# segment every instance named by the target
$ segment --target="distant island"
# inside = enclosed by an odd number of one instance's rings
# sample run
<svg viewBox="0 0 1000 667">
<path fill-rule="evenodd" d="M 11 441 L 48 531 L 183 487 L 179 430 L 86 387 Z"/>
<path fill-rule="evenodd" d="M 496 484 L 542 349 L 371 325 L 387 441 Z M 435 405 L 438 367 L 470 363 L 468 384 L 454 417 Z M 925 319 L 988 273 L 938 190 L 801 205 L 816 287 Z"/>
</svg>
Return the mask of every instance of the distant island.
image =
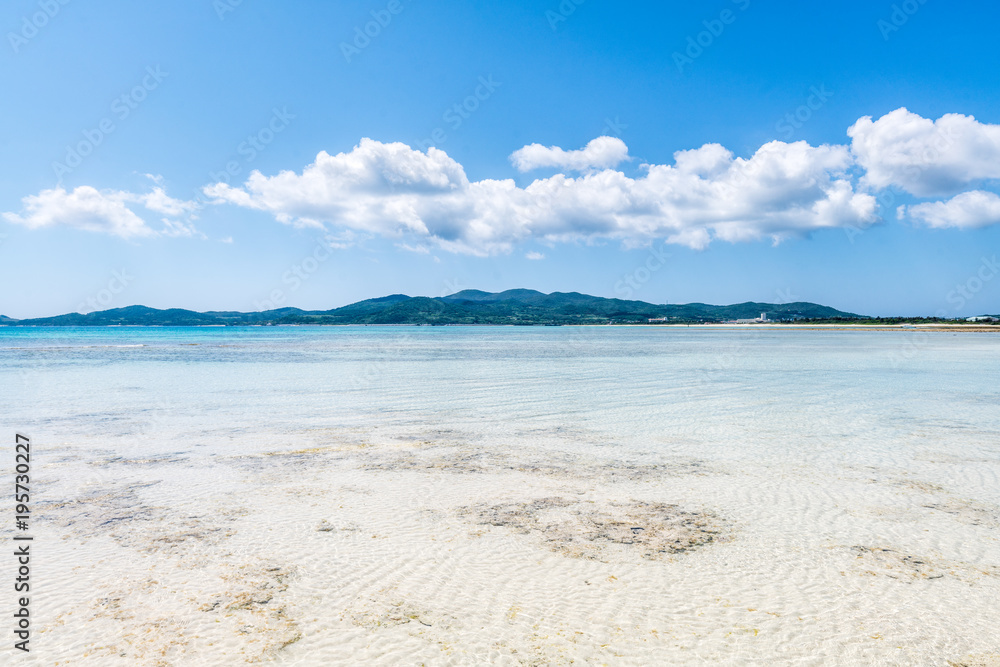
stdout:
<svg viewBox="0 0 1000 667">
<path fill-rule="evenodd" d="M 836 324 L 896 324 L 915 321 L 926 323 L 955 322 L 933 318 L 871 318 L 807 302 L 776 304 L 750 302 L 726 306 L 697 303 L 682 305 L 657 305 L 644 302 L 597 297 L 574 292 L 546 294 L 529 289 L 517 289 L 496 293 L 468 290 L 437 298 L 394 295 L 367 300 L 327 311 L 306 311 L 294 307 L 258 312 L 209 311 L 199 312 L 181 309 L 158 310 L 140 305 L 83 314 L 73 313 L 53 317 L 18 320 L 0 316 L 0 326 L 249 326 L 272 325 L 530 325 L 539 326 L 631 324 L 718 324 L 731 322 L 750 323 L 754 322 Z"/>
</svg>

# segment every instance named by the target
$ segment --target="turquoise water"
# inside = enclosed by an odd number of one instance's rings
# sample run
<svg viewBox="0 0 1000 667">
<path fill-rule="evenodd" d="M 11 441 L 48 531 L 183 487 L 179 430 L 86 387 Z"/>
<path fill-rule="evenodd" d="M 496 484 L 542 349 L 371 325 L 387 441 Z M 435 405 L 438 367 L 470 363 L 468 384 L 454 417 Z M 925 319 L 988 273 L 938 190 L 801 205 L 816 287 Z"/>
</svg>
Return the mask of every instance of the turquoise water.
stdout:
<svg viewBox="0 0 1000 667">
<path fill-rule="evenodd" d="M 37 588 L 37 625 L 44 648 L 31 664 L 78 663 L 88 654 L 112 664 L 139 664 L 173 654 L 177 664 L 240 664 L 244 657 L 288 664 L 486 664 L 561 664 L 850 664 L 929 665 L 994 651 L 1000 589 L 1000 334 L 709 328 L 276 327 L 272 328 L 0 329 L 0 429 L 32 435 L 33 531 L 49 565 Z M 666 536 L 678 525 L 648 513 L 682 511 L 718 526 L 718 542 L 652 559 L 629 541 L 608 538 L 619 523 Z"/>
<path fill-rule="evenodd" d="M 0 328 L 0 373 L 4 377 L 0 405 L 8 429 L 25 429 L 54 442 L 82 435 L 155 452 L 190 448 L 194 441 L 222 446 L 234 431 L 249 437 L 237 446 L 254 447 L 257 441 L 297 447 L 311 428 L 380 428 L 400 435 L 436 431 L 511 448 L 528 439 L 552 446 L 720 458 L 893 461 L 919 447 L 993 448 L 1000 434 L 1000 335 L 989 334 L 704 329 L 700 328 L 280 327 L 272 328 Z"/>
</svg>

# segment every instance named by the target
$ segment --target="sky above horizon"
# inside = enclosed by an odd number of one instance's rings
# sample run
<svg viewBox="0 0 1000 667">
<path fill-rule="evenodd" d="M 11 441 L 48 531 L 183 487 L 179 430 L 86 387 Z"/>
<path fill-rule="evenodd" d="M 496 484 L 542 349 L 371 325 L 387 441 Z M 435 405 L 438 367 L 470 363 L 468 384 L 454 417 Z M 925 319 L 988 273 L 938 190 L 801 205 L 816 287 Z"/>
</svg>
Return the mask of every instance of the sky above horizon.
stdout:
<svg viewBox="0 0 1000 667">
<path fill-rule="evenodd" d="M 755 0 L 611 3 L 594 0 L 486 2 L 193 0 L 151 5 L 117 0 L 10 0 L 0 10 L 0 77 L 6 100 L 0 107 L 0 255 L 5 275 L 0 314 L 24 318 L 135 305 L 247 311 L 289 306 L 323 310 L 386 294 L 441 296 L 464 289 L 570 291 L 659 303 L 813 302 L 868 315 L 968 316 L 1000 313 L 1000 53 L 994 43 L 1000 5 L 984 2 L 920 0 L 813 4 Z"/>
</svg>

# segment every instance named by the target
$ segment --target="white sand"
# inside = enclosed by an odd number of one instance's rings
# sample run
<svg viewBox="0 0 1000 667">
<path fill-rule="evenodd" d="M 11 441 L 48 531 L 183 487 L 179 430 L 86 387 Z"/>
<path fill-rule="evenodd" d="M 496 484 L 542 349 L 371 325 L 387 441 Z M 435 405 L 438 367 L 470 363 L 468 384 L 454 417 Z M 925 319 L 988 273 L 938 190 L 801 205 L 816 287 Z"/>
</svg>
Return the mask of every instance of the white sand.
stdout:
<svg viewBox="0 0 1000 667">
<path fill-rule="evenodd" d="M 838 476 L 802 465 L 728 466 L 666 456 L 627 461 L 544 448 L 507 456 L 426 432 L 374 437 L 361 432 L 325 430 L 302 434 L 286 447 L 247 455 L 134 459 L 93 450 L 94 443 L 48 447 L 41 484 L 44 496 L 76 499 L 38 507 L 34 653 L 18 664 L 108 665 L 369 664 L 395 665 L 548 664 L 771 664 L 1000 665 L 1000 509 L 963 493 L 963 477 L 972 488 L 997 488 L 997 464 L 940 455 L 954 473 L 946 480 L 920 479 L 890 468 L 844 466 Z"/>
</svg>

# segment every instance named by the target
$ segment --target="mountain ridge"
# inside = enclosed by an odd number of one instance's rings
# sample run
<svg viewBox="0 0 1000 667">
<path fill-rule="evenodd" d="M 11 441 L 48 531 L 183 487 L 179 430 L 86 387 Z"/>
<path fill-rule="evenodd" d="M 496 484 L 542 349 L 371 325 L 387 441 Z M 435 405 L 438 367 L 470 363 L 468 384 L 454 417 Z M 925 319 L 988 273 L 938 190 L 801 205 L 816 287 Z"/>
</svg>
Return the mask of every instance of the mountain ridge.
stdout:
<svg viewBox="0 0 1000 667">
<path fill-rule="evenodd" d="M 422 324 L 543 325 L 648 323 L 651 319 L 669 323 L 707 323 L 756 318 L 765 312 L 771 320 L 785 321 L 807 319 L 867 319 L 866 317 L 807 302 L 780 304 L 751 302 L 722 306 L 701 303 L 681 304 L 655 304 L 639 301 L 600 297 L 574 292 L 555 292 L 548 294 L 528 289 L 514 289 L 496 293 L 474 290 L 463 290 L 444 297 L 429 297 L 395 294 L 361 301 L 327 311 L 311 311 L 290 307 L 258 312 L 220 311 L 199 312 L 180 308 L 158 309 L 137 305 L 87 313 L 71 313 L 51 317 L 16 320 L 0 316 L 0 326 L 234 326 L 296 324 Z"/>
</svg>

